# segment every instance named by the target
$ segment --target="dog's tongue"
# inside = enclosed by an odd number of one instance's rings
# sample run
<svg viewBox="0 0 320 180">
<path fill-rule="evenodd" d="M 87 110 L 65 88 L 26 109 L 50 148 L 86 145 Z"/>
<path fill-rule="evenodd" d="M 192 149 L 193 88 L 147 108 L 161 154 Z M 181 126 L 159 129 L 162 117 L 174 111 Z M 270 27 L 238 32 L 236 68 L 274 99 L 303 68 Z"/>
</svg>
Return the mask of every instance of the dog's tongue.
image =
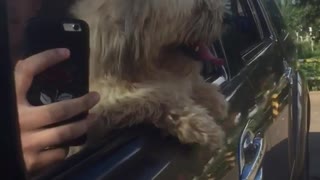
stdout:
<svg viewBox="0 0 320 180">
<path fill-rule="evenodd" d="M 199 50 L 198 53 L 200 58 L 205 61 L 209 61 L 217 65 L 223 65 L 224 63 L 223 59 L 221 59 L 217 57 L 214 56 L 210 50 L 208 46 L 203 43 L 199 43 L 198 48 L 199 46 Z"/>
</svg>

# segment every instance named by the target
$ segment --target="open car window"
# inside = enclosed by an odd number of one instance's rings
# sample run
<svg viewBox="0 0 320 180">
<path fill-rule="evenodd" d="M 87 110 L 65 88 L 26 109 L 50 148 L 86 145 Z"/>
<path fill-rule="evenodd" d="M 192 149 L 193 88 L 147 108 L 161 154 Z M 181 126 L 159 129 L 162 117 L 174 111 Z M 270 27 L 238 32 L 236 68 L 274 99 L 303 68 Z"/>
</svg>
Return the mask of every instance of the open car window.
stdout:
<svg viewBox="0 0 320 180">
<path fill-rule="evenodd" d="M 224 27 L 222 36 L 221 41 L 222 41 L 224 50 L 227 55 L 227 59 L 230 65 L 229 68 L 232 77 L 238 74 L 244 66 L 245 64 L 243 57 L 245 55 L 258 45 L 262 40 L 261 34 L 258 27 L 259 27 L 253 16 L 252 11 L 250 11 L 250 7 L 247 1 L 237 0 L 236 1 L 228 0 L 227 3 L 225 16 L 224 23 Z"/>
<path fill-rule="evenodd" d="M 210 62 L 205 61 L 203 64 L 202 75 L 205 80 L 209 83 L 211 83 L 215 84 L 219 86 L 226 82 L 230 78 L 228 62 L 226 61 L 224 51 L 221 45 L 221 43 L 219 39 L 212 44 L 211 49 L 212 53 L 215 57 L 219 58 L 224 61 L 223 65 L 216 65 Z"/>
<path fill-rule="evenodd" d="M 259 0 L 259 2 L 260 2 L 264 5 L 266 9 L 269 9 L 269 12 L 273 12 L 272 13 L 268 13 L 268 15 L 273 25 L 274 29 L 278 36 L 279 37 L 282 39 L 284 39 L 287 34 L 286 30 L 286 26 L 284 22 L 285 22 L 282 15 L 280 10 L 278 6 L 274 1 L 270 0 Z"/>
</svg>

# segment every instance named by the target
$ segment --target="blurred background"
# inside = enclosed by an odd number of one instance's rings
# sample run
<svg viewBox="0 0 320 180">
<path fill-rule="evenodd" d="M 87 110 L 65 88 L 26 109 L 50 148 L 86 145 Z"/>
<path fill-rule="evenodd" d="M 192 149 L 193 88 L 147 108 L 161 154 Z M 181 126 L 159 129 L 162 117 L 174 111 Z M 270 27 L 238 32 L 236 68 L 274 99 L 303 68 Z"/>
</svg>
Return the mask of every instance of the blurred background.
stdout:
<svg viewBox="0 0 320 180">
<path fill-rule="evenodd" d="M 289 30 L 295 39 L 295 42 L 298 48 L 297 51 L 299 61 L 298 63 L 298 67 L 307 79 L 310 92 L 311 104 L 311 112 L 310 143 L 310 169 L 311 177 L 320 177 L 320 158 L 319 154 L 320 150 L 320 0 L 279 0 L 278 3 Z"/>
<path fill-rule="evenodd" d="M 298 49 L 299 67 L 306 77 L 307 76 L 309 88 L 312 91 L 316 91 L 320 90 L 320 0 L 279 0 L 278 2 L 289 30 L 295 39 Z"/>
</svg>

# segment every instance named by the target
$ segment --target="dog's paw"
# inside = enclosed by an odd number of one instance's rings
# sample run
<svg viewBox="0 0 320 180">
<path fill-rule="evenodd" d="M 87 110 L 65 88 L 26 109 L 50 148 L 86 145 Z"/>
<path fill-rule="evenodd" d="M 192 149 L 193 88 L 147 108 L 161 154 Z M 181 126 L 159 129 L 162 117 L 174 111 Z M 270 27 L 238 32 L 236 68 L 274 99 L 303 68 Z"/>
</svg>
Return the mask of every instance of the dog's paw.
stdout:
<svg viewBox="0 0 320 180">
<path fill-rule="evenodd" d="M 197 86 L 194 90 L 193 97 L 192 97 L 195 102 L 199 105 L 200 105 L 204 107 L 208 110 L 210 115 L 214 117 L 214 119 L 218 120 L 222 120 L 226 118 L 228 115 L 228 103 L 224 95 L 220 92 L 218 87 L 213 85 L 204 84 L 201 86 Z"/>
<path fill-rule="evenodd" d="M 183 143 L 189 144 L 193 143 L 197 143 L 201 145 L 207 146 L 212 150 L 214 150 L 218 148 L 221 148 L 224 142 L 225 134 L 221 127 L 214 122 L 213 118 L 208 115 L 192 114 L 184 116 L 179 116 L 175 115 L 175 119 L 173 114 L 170 116 L 171 120 L 176 122 L 175 133 L 179 140 Z"/>
</svg>

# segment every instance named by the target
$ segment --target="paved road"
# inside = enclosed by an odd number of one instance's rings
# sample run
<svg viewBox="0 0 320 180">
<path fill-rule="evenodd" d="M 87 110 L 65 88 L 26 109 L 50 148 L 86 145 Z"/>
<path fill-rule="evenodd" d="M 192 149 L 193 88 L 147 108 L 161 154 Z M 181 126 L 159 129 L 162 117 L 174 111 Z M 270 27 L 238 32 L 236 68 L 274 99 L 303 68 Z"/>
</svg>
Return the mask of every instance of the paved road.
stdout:
<svg viewBox="0 0 320 180">
<path fill-rule="evenodd" d="M 320 177 L 320 92 L 312 92 L 310 93 L 311 103 L 311 117 L 310 136 L 310 170 L 311 176 L 316 176 Z"/>
</svg>

